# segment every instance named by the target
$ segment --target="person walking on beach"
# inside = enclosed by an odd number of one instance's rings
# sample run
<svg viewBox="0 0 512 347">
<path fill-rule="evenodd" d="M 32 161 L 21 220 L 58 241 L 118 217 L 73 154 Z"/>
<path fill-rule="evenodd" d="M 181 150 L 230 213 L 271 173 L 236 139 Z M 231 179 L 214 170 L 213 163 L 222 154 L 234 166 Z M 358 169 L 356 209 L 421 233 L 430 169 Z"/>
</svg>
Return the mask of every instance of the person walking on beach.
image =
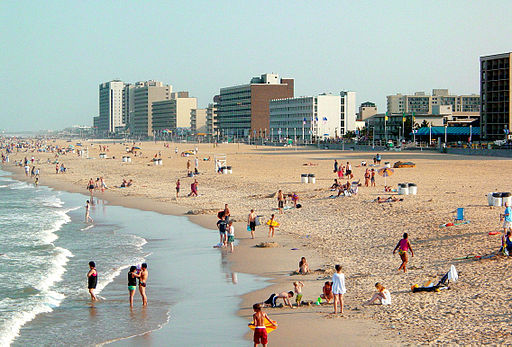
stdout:
<svg viewBox="0 0 512 347">
<path fill-rule="evenodd" d="M 254 211 L 254 209 L 251 209 L 250 213 L 248 216 L 248 226 L 250 230 L 251 234 L 251 238 L 254 239 L 255 237 L 256 219 L 257 216 L 256 215 Z"/>
<path fill-rule="evenodd" d="M 191 184 L 191 192 L 187 195 L 190 197 L 194 196 L 197 197 L 198 195 L 197 188 L 198 184 L 197 180 L 193 180 L 195 181 Z"/>
<path fill-rule="evenodd" d="M 407 251 L 411 251 L 411 256 L 414 256 L 414 253 L 410 243 L 408 239 L 408 234 L 404 233 L 402 238 L 398 243 L 393 251 L 393 255 L 394 255 L 398 249 L 398 251 L 402 261 L 402 263 L 398 270 L 399 271 L 403 269 L 404 273 L 406 272 L 406 266 L 408 262 L 408 258 Z"/>
<path fill-rule="evenodd" d="M 90 260 L 89 265 L 90 269 L 87 274 L 88 284 L 88 290 L 92 301 L 96 301 L 98 300 L 94 293 L 94 289 L 96 288 L 97 284 L 97 271 L 95 267 L 95 262 Z"/>
<path fill-rule="evenodd" d="M 277 195 L 278 205 L 278 209 L 280 214 L 284 213 L 283 212 L 284 204 L 284 193 L 283 195 L 282 190 L 279 190 Z"/>
<path fill-rule="evenodd" d="M 92 223 L 94 222 L 93 218 L 90 215 L 90 201 L 88 200 L 86 200 L 85 211 L 85 222 L 88 223 L 90 221 Z"/>
<path fill-rule="evenodd" d="M 369 169 L 366 169 L 365 172 L 364 176 L 365 180 L 365 187 L 369 187 L 371 175 Z"/>
<path fill-rule="evenodd" d="M 332 172 L 337 173 L 338 171 L 338 164 L 337 160 L 334 160 L 334 171 Z"/>
<path fill-rule="evenodd" d="M 233 223 L 232 219 L 231 221 L 228 222 L 227 235 L 227 242 L 230 248 L 230 252 L 233 253 L 234 249 L 235 235 Z"/>
<path fill-rule="evenodd" d="M 128 281 L 129 299 L 131 309 L 133 306 L 133 301 L 135 292 L 137 285 L 137 278 L 140 278 L 140 276 L 137 272 L 137 267 L 135 266 L 131 266 L 129 271 L 128 274 Z"/>
<path fill-rule="evenodd" d="M 344 315 L 343 314 L 343 307 L 344 305 L 343 296 L 346 292 L 345 281 L 345 277 L 342 271 L 342 266 L 338 264 L 335 267 L 336 272 L 332 278 L 332 291 L 334 295 L 334 313 L 336 315 L 338 303 L 340 307 L 340 314 Z"/>
<path fill-rule="evenodd" d="M 376 186 L 375 177 L 375 171 L 372 167 L 371 172 L 371 186 L 374 187 Z"/>
<path fill-rule="evenodd" d="M 347 179 L 352 179 L 354 177 L 352 173 L 352 167 L 350 163 L 348 162 L 347 161 L 346 172 Z"/>
<path fill-rule="evenodd" d="M 147 306 L 147 299 L 146 290 L 148 275 L 147 264 L 142 262 L 139 280 L 139 291 L 142 298 L 143 304 L 143 306 Z"/>
<path fill-rule="evenodd" d="M 512 208 L 510 207 L 508 202 L 505 202 L 505 208 L 504 213 L 500 216 L 503 223 L 504 235 L 506 235 L 507 231 L 512 231 Z"/>
<path fill-rule="evenodd" d="M 265 347 L 268 345 L 268 337 L 266 328 L 265 324 L 265 320 L 269 321 L 274 327 L 277 327 L 277 322 L 273 321 L 269 317 L 266 313 L 262 311 L 262 304 L 254 304 L 253 307 L 254 312 L 253 317 L 253 322 L 248 324 L 250 327 L 252 323 L 255 328 L 253 337 L 254 347 L 257 347 L 260 343 Z"/>
<path fill-rule="evenodd" d="M 178 200 L 180 189 L 180 184 L 181 186 L 180 180 L 179 178 L 176 182 L 176 200 Z"/>
</svg>

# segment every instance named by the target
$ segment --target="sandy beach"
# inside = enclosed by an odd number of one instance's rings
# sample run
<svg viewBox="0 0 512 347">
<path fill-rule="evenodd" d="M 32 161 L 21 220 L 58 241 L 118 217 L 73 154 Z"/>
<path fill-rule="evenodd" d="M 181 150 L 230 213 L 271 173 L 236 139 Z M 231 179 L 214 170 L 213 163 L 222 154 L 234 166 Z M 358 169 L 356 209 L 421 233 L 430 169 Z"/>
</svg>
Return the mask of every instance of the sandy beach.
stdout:
<svg viewBox="0 0 512 347">
<path fill-rule="evenodd" d="M 503 208 L 488 208 L 486 193 L 508 190 L 511 176 L 509 159 L 447 155 L 428 152 L 382 152 L 383 162 L 414 161 L 417 167 L 397 169 L 386 183 L 394 188 L 403 181 L 418 184 L 418 196 L 404 196 L 404 201 L 379 204 L 374 199 L 397 194 L 383 192 L 384 178 L 377 176 L 376 187 L 360 187 L 357 196 L 330 199 L 329 187 L 337 176 L 333 173 L 333 161 L 352 164 L 355 180 L 363 178 L 365 168 L 359 166 L 362 160 L 370 163 L 375 153 L 285 148 L 224 144 L 214 147 L 210 144 L 197 144 L 200 175 L 193 178 L 186 177 L 187 159 L 194 168 L 194 159 L 174 155 L 176 145 L 180 152 L 193 149 L 195 144 L 172 144 L 166 149 L 162 142 L 140 142 L 142 156 L 132 156 L 132 163 L 120 162 L 126 152 L 124 144 L 102 143 L 109 147 L 106 159 L 100 159 L 98 142 L 81 142 L 89 149 L 89 160 L 68 152 L 57 159 L 67 167 L 66 174 L 55 174 L 55 153 L 14 153 L 4 169 L 13 170 L 13 162 L 33 155 L 40 162 L 35 166 L 41 169 L 41 183 L 59 189 L 85 193 L 89 178 L 103 177 L 110 188 L 104 192 L 94 192 L 111 203 L 169 214 L 190 215 L 191 221 L 215 229 L 216 214 L 227 203 L 236 222 L 236 237 L 240 243 L 230 258 L 235 271 L 271 278 L 272 286 L 244 296 L 240 314 L 250 320 L 252 304 L 266 299 L 273 292 L 293 290 L 292 281 L 304 281 L 304 300 L 315 301 L 322 290 L 323 283 L 331 277 L 334 264 L 343 264 L 347 285 L 344 317 L 334 316 L 330 305 L 266 309 L 267 313 L 279 323 L 279 328 L 269 336 L 271 345 L 339 345 L 341 340 L 350 345 L 372 344 L 503 344 L 512 343 L 508 315 L 510 308 L 507 290 L 511 286 L 506 269 L 510 259 L 500 256 L 477 260 L 472 259 L 454 260 L 469 255 L 491 255 L 500 248 L 500 235 L 489 235 L 490 231 L 502 231 L 499 216 Z M 267 240 L 267 227 L 258 226 L 255 241 L 246 230 L 246 219 L 251 207 L 266 220 L 273 212 L 281 225 L 276 231 L 277 248 L 258 248 L 253 246 Z M 432 280 L 436 283 L 453 263 L 459 272 L 459 281 L 441 292 L 411 293 L 410 286 Z M 400 257 L 391 253 L 404 232 L 408 233 L 415 255 L 410 259 L 407 273 L 398 272 Z M 289 209 L 282 215 L 277 214 L 276 191 L 299 194 L 302 209 Z M 391 291 L 392 306 L 361 305 L 373 295 L 375 282 L 380 282 Z M 221 175 L 214 171 L 214 155 L 227 154 L 227 165 L 233 166 L 233 174 Z M 463 206 L 469 224 L 443 228 L 438 227 L 454 220 L 455 210 Z M 313 272 L 305 276 L 293 275 L 301 256 L 306 256 Z M 300 176 L 303 172 L 316 174 L 316 184 L 300 184 Z M 199 197 L 185 197 L 194 178 L 199 182 Z M 182 190 L 179 200 L 175 200 L 175 181 L 180 178 Z M 153 166 L 151 159 L 160 152 L 164 165 Z M 117 188 L 123 179 L 133 179 L 133 187 Z M 49 144 L 69 145 L 64 140 Z M 21 168 L 15 178 L 22 178 Z"/>
</svg>

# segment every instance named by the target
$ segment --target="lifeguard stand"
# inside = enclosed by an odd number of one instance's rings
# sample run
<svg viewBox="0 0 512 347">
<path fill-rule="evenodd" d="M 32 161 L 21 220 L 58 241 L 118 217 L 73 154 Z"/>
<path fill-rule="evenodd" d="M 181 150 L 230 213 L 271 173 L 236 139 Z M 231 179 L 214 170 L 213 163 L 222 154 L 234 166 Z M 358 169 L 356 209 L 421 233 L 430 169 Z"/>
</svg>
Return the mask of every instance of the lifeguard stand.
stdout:
<svg viewBox="0 0 512 347">
<path fill-rule="evenodd" d="M 223 167 L 227 166 L 227 155 L 225 154 L 216 154 L 215 156 L 214 154 L 215 168 L 215 172 L 219 172 L 219 170 L 222 166 Z"/>
</svg>

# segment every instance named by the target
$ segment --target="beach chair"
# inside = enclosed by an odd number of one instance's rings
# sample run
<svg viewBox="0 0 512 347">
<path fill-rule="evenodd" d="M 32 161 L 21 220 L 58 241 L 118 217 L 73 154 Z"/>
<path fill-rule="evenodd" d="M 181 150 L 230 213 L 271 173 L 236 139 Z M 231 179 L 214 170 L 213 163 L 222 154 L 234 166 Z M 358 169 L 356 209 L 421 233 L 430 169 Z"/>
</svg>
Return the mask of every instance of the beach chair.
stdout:
<svg viewBox="0 0 512 347">
<path fill-rule="evenodd" d="M 466 220 L 464 218 L 464 208 L 457 208 L 456 213 L 457 213 L 456 218 L 455 220 L 458 221 L 462 221 Z"/>
</svg>

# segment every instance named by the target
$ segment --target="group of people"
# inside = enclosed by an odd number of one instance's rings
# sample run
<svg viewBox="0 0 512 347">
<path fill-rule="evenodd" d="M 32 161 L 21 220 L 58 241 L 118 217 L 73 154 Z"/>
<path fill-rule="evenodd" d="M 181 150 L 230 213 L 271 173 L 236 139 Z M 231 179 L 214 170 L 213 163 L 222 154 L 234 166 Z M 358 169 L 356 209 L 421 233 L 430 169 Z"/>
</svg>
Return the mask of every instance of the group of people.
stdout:
<svg viewBox="0 0 512 347">
<path fill-rule="evenodd" d="M 343 164 L 339 164 L 337 160 L 335 160 L 334 163 L 334 168 L 333 172 L 337 174 L 339 179 L 345 178 L 346 176 L 348 180 L 353 179 L 354 175 L 353 176 L 352 165 L 348 162 L 347 162 L 345 167 Z"/>
<path fill-rule="evenodd" d="M 229 204 L 225 204 L 225 209 L 217 214 L 219 219 L 217 225 L 218 231 L 219 229 L 220 240 L 217 246 L 220 248 L 224 247 L 228 247 L 231 253 L 234 253 L 235 233 L 233 224 L 233 220 L 230 219 L 230 213 L 228 205 Z"/>
<path fill-rule="evenodd" d="M 139 267 L 135 266 L 131 266 L 128 273 L 128 283 L 129 299 L 130 307 L 133 307 L 133 303 L 135 292 L 137 288 L 137 279 L 138 283 L 139 292 L 141 296 L 143 306 L 147 306 L 148 301 L 146 291 L 148 276 L 148 267 L 146 263 L 142 263 Z M 94 261 L 89 261 L 89 270 L 87 274 L 88 291 L 91 297 L 91 301 L 98 301 L 98 299 L 94 292 L 97 286 L 98 282 L 98 272 Z"/>
</svg>

